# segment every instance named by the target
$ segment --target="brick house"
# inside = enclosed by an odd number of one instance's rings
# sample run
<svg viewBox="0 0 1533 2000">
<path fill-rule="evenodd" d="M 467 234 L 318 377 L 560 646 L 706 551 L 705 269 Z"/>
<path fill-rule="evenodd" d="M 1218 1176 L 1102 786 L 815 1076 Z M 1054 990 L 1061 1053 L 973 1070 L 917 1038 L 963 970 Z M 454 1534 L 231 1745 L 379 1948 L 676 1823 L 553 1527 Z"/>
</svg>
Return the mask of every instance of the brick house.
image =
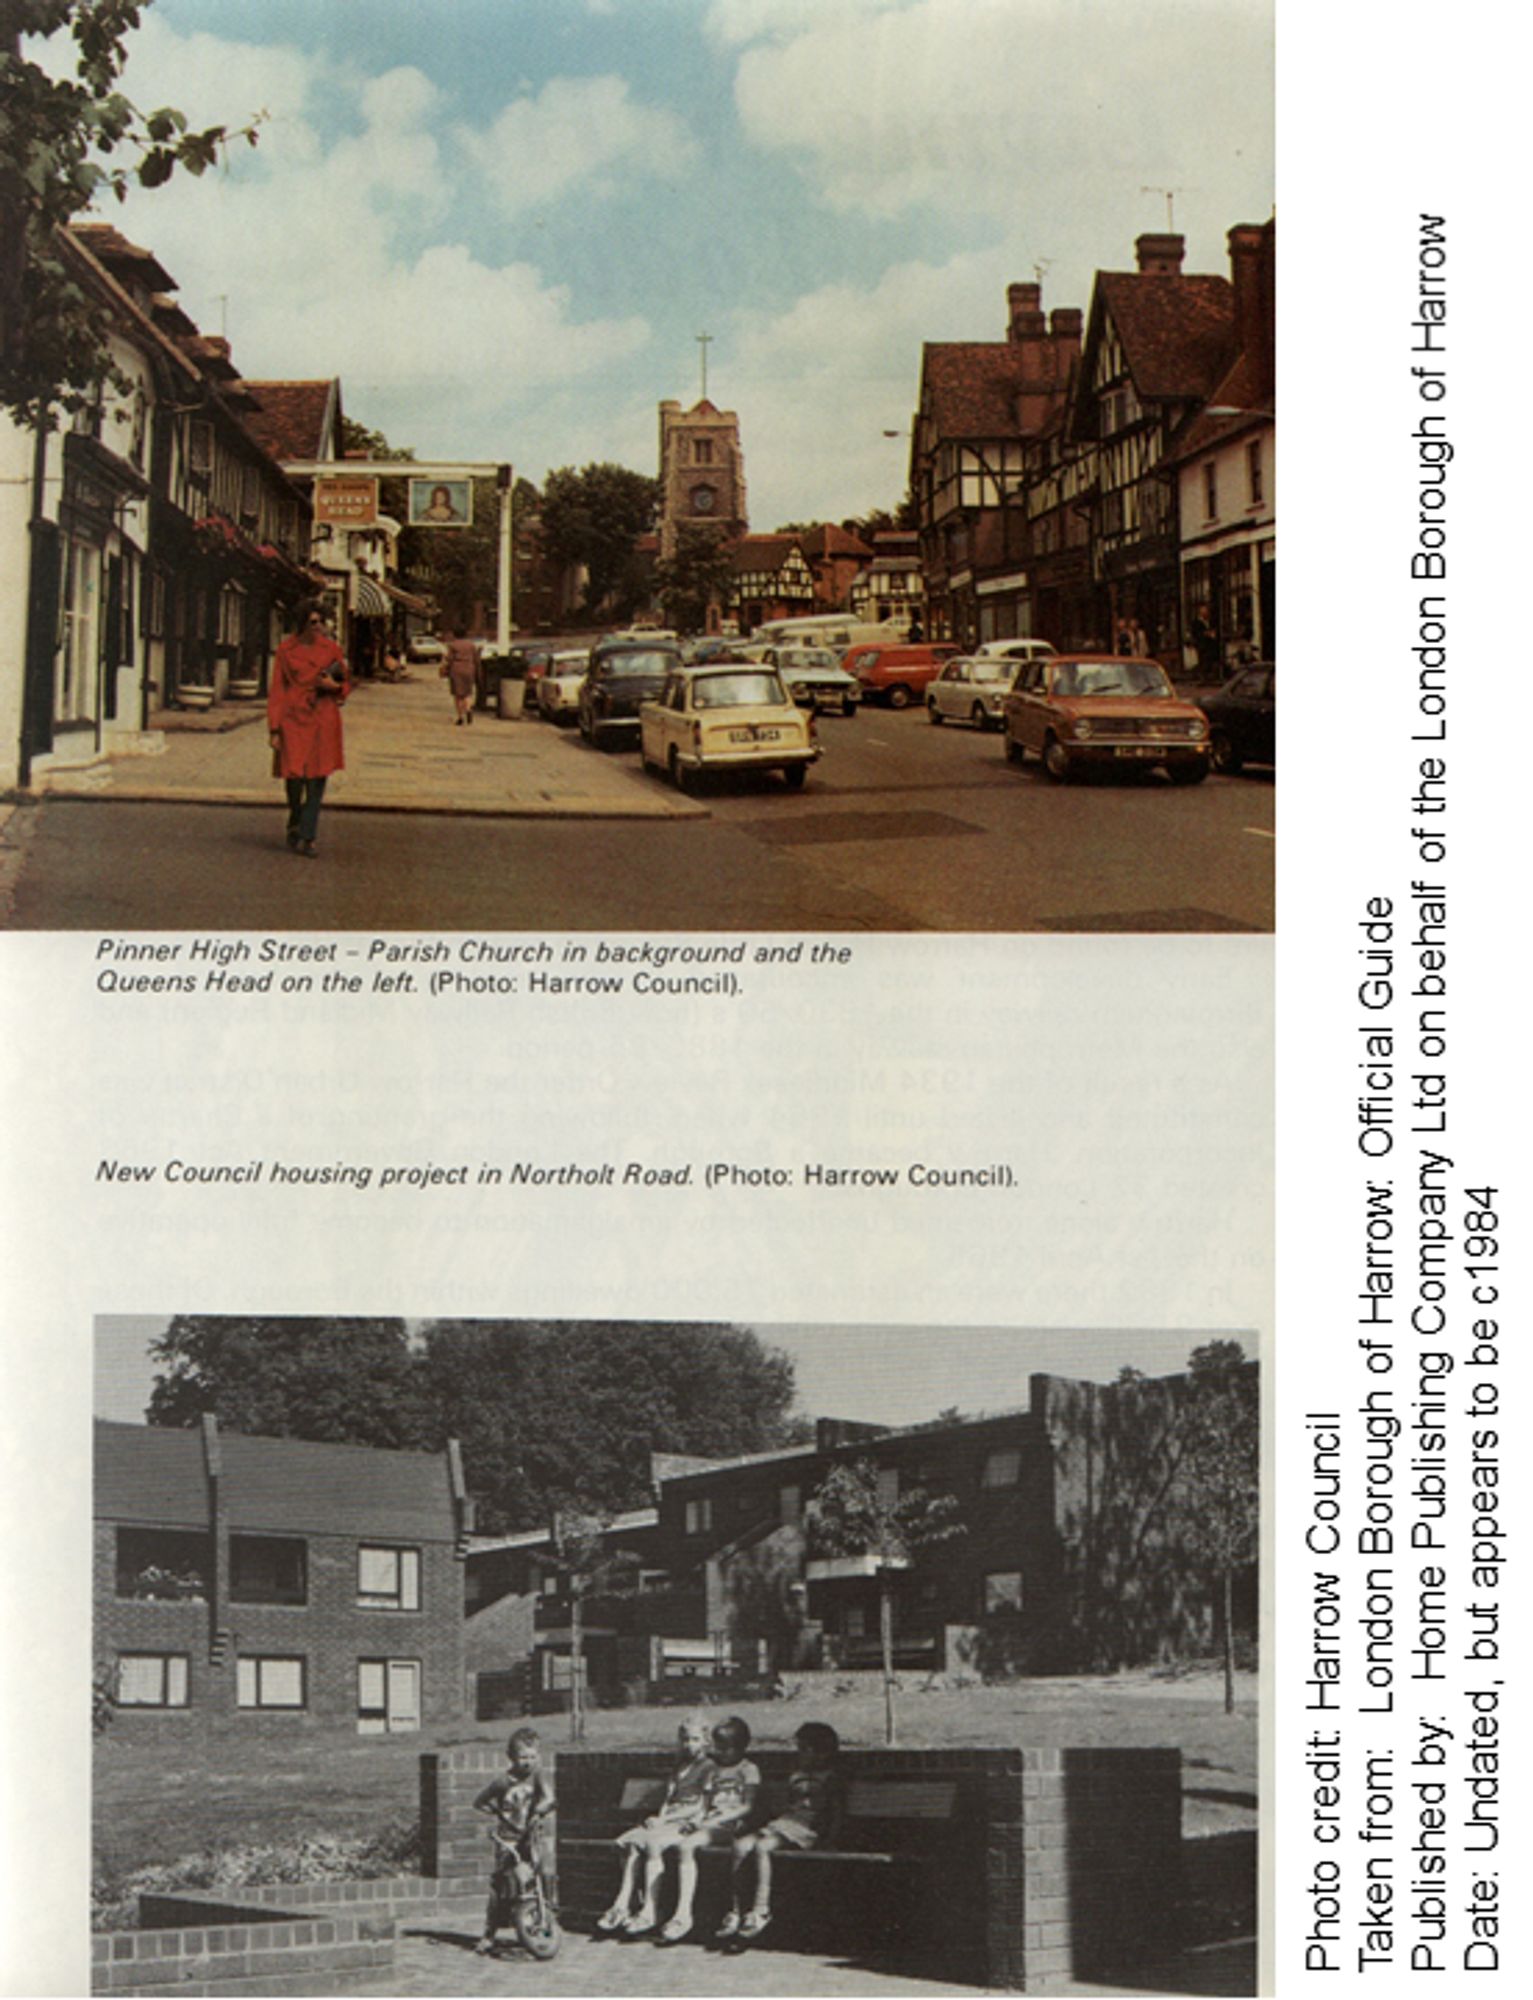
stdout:
<svg viewBox="0 0 1533 2000">
<path fill-rule="evenodd" d="M 472 1519 L 456 1443 L 437 1455 L 226 1433 L 207 1415 L 197 1430 L 96 1422 L 94 1441 L 94 1603 L 96 1659 L 109 1672 L 119 1727 L 281 1733 L 322 1725 L 386 1734 L 452 1721 L 463 1713 L 464 1659 L 461 1552 Z"/>
<path fill-rule="evenodd" d="M 805 1507 L 835 1465 L 871 1462 L 881 1500 L 895 1502 L 917 1492 L 946 1502 L 961 1531 L 931 1544 L 891 1578 L 896 1656 L 902 1665 L 935 1669 L 1002 1663 L 1041 1672 L 1198 1653 L 1214 1643 L 1214 1609 L 1182 1516 L 1161 1504 L 1175 1473 L 1178 1414 L 1190 1390 L 1186 1375 L 1102 1385 L 1037 1374 L 1024 1408 L 897 1429 L 825 1418 L 805 1445 L 723 1461 L 663 1460 L 654 1467 L 655 1507 L 613 1522 L 612 1545 L 631 1548 L 639 1565 L 631 1588 L 588 1597 L 583 1610 L 590 1680 L 596 1689 L 696 1675 L 872 1665 L 879 1655 L 880 1568 L 870 1556 L 819 1551 L 806 1530 Z M 514 1584 L 533 1598 L 535 1682 L 555 1688 L 558 1672 L 535 1655 L 568 1651 L 568 1585 L 550 1561 L 547 1537 L 532 1533 L 469 1552 L 473 1600 L 485 1604 Z M 1242 1578 L 1236 1628 L 1254 1634 L 1254 1575 Z"/>
</svg>

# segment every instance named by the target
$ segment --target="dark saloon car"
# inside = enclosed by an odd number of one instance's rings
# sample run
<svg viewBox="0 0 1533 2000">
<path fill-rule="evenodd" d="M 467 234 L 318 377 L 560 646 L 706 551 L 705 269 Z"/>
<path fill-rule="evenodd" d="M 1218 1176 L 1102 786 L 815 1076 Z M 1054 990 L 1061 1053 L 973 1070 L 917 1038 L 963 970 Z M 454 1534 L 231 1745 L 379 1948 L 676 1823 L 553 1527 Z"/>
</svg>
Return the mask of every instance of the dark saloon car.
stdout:
<svg viewBox="0 0 1533 2000">
<path fill-rule="evenodd" d="M 1239 670 L 1217 691 L 1198 698 L 1210 725 L 1210 754 L 1214 770 L 1230 774 L 1239 773 L 1247 762 L 1275 766 L 1275 664 L 1257 663 Z"/>
<path fill-rule="evenodd" d="M 680 646 L 675 641 L 655 642 L 637 639 L 599 641 L 592 650 L 590 664 L 579 692 L 579 725 L 582 736 L 598 745 L 621 738 L 630 742 L 638 741 L 640 704 L 658 695 L 668 674 L 681 664 Z"/>
</svg>

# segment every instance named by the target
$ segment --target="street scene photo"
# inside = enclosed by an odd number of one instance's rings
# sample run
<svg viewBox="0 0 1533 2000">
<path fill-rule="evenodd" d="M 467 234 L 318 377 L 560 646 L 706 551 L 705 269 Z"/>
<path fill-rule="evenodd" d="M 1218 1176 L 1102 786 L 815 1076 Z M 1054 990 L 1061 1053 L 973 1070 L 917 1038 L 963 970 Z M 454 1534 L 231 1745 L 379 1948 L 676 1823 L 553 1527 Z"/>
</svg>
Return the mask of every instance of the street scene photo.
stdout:
<svg viewBox="0 0 1533 2000">
<path fill-rule="evenodd" d="M 973 1989 L 1244 1994 L 1256 1991 L 1259 1370 L 1253 1337 L 1218 1332 L 487 1319 L 302 1319 L 185 1314 L 98 1319 L 94 1431 L 92 1991 L 370 1994 L 928 1994 Z"/>
<path fill-rule="evenodd" d="M 19 929 L 219 927 L 1267 933 L 1274 925 L 1276 586 L 1272 25 L 1266 0 L 1072 11 L 980 0 L 676 0 L 668 6 L 469 0 L 430 14 L 377 1 L 159 0 L 130 14 L 65 0 L 0 49 L 10 145 L 0 375 L 0 925 Z"/>
</svg>

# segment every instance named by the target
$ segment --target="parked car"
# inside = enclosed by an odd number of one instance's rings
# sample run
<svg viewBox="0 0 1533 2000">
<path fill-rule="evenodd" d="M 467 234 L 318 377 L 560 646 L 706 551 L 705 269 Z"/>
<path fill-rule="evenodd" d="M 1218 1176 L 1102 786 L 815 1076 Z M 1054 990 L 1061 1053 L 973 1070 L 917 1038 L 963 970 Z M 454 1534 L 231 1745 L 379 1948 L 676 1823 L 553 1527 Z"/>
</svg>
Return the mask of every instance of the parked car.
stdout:
<svg viewBox="0 0 1533 2000">
<path fill-rule="evenodd" d="M 447 651 L 445 642 L 434 635 L 425 634 L 412 637 L 407 643 L 406 656 L 408 663 L 438 665 L 445 659 Z"/>
<path fill-rule="evenodd" d="M 799 709 L 776 670 L 747 663 L 716 663 L 707 666 L 674 670 L 668 677 L 659 697 L 641 707 L 641 754 L 645 767 L 664 771 L 680 789 L 689 789 L 702 771 L 777 768 L 791 787 L 803 785 L 809 765 L 820 756 L 815 715 Z"/>
<path fill-rule="evenodd" d="M 571 726 L 577 721 L 580 689 L 589 665 L 589 651 L 556 651 L 542 676 L 536 682 L 536 696 L 540 714 L 562 726 Z"/>
<path fill-rule="evenodd" d="M 1030 750 L 1040 757 L 1051 779 L 1067 780 L 1085 766 L 1162 767 L 1176 784 L 1201 782 L 1209 771 L 1209 725 L 1201 709 L 1177 696 L 1164 669 L 1153 660 L 1102 655 L 1048 656 L 1022 664 L 1004 704 L 1005 749 L 1008 760 L 1020 764 Z"/>
<path fill-rule="evenodd" d="M 861 684 L 840 665 L 837 655 L 827 649 L 795 645 L 768 647 L 764 662 L 776 667 L 798 704 L 822 713 L 832 710 L 848 717 L 854 717 L 862 697 Z"/>
<path fill-rule="evenodd" d="M 1001 727 L 1005 700 L 1017 671 L 1017 662 L 1000 656 L 961 656 L 946 662 L 926 690 L 926 704 L 930 720 L 937 725 L 948 719 L 969 721 L 982 731 Z"/>
<path fill-rule="evenodd" d="M 639 734 L 639 713 L 642 702 L 659 694 L 667 675 L 681 664 L 678 644 L 612 639 L 599 642 L 591 651 L 589 668 L 578 690 L 579 731 L 587 740 L 598 745 L 620 737 L 633 741 Z"/>
<path fill-rule="evenodd" d="M 1018 661 L 1048 656 L 1056 652 L 1054 646 L 1046 640 L 1029 637 L 1014 637 L 987 641 L 975 648 L 977 655 L 987 657 L 1000 657 Z"/>
<path fill-rule="evenodd" d="M 906 707 L 920 698 L 944 661 L 960 650 L 953 644 L 882 644 L 852 647 L 841 664 L 859 680 L 865 699 L 881 698 L 896 710 Z"/>
<path fill-rule="evenodd" d="M 481 649 L 479 660 L 479 706 L 496 707 L 501 683 L 508 680 L 530 681 L 533 677 L 535 662 L 537 672 L 542 672 L 553 655 L 549 648 L 515 644 L 502 652 L 489 645 Z"/>
<path fill-rule="evenodd" d="M 1247 762 L 1275 765 L 1275 664 L 1257 663 L 1239 670 L 1216 691 L 1200 697 L 1200 705 L 1210 724 L 1210 756 L 1214 771 L 1238 774 Z"/>
</svg>

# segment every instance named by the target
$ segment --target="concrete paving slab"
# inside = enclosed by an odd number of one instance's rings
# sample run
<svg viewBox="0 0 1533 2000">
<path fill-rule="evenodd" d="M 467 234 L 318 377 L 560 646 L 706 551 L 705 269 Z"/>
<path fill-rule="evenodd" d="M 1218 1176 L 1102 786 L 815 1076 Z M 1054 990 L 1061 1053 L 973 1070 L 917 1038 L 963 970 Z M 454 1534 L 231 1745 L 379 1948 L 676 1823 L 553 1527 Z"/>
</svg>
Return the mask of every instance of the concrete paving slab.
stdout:
<svg viewBox="0 0 1533 2000">
<path fill-rule="evenodd" d="M 449 697 L 437 681 L 412 680 L 402 683 L 359 682 L 345 708 L 346 768 L 330 779 L 324 809 L 505 816 L 677 820 L 709 817 L 706 805 L 681 797 L 642 772 L 634 755 L 595 750 L 577 736 L 530 716 L 507 720 L 481 712 L 470 726 L 456 727 Z M 218 805 L 277 804 L 279 784 L 271 775 L 262 704 L 228 705 L 207 715 L 155 717 L 163 747 L 79 768 L 36 772 L 33 790 L 39 794 Z"/>
</svg>

